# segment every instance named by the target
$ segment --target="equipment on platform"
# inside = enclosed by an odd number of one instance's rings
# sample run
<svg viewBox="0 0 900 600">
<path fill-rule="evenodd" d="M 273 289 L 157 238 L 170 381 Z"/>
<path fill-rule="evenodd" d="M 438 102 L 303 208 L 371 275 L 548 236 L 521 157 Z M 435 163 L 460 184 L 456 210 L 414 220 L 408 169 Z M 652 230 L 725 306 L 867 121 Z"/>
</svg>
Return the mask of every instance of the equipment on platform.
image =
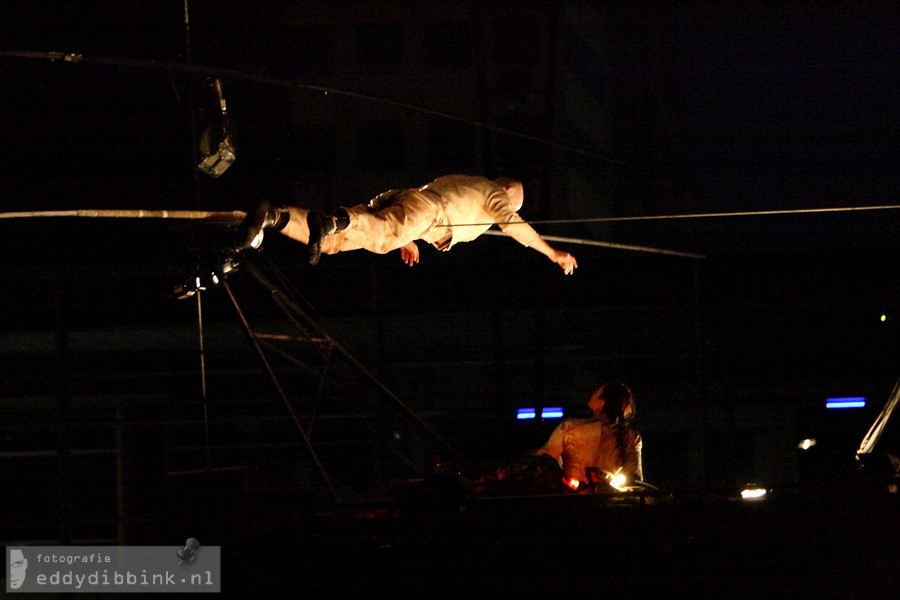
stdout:
<svg viewBox="0 0 900 600">
<path fill-rule="evenodd" d="M 227 105 L 224 96 L 220 79 L 215 79 L 212 86 L 215 92 L 221 117 L 221 135 L 218 139 L 218 143 L 214 148 L 213 125 L 209 126 L 204 132 L 200 141 L 200 149 L 204 157 L 198 166 L 201 171 L 214 178 L 221 176 L 234 162 L 236 158 L 236 153 L 227 110 Z"/>
</svg>

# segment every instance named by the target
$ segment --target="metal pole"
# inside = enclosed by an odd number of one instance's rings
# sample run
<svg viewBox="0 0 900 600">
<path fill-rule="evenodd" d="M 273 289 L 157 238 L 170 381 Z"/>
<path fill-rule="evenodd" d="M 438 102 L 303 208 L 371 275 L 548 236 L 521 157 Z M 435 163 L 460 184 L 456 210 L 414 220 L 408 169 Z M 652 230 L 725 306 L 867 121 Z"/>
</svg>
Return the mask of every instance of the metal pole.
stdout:
<svg viewBox="0 0 900 600">
<path fill-rule="evenodd" d="M 290 402 L 275 373 L 258 342 L 227 281 L 223 279 L 223 285 L 236 311 L 242 326 L 247 336 L 257 353 L 278 394 L 287 408 L 322 478 L 331 497 L 337 503 L 341 503 L 338 495 L 330 479 L 313 446 L 304 426 Z"/>
</svg>

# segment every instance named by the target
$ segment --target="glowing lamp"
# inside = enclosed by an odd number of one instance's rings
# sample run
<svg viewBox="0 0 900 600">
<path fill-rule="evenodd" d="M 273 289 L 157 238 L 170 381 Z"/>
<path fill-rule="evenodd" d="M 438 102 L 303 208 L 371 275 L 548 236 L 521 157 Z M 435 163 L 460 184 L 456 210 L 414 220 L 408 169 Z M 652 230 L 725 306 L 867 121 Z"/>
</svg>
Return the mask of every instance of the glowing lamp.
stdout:
<svg viewBox="0 0 900 600">
<path fill-rule="evenodd" d="M 609 478 L 609 484 L 614 488 L 619 491 L 627 491 L 627 479 L 625 475 L 621 473 L 617 473 Z"/>
<path fill-rule="evenodd" d="M 767 495 L 767 490 L 764 488 L 753 486 L 748 486 L 740 491 L 742 500 L 747 501 L 756 501 L 765 499 Z"/>
</svg>

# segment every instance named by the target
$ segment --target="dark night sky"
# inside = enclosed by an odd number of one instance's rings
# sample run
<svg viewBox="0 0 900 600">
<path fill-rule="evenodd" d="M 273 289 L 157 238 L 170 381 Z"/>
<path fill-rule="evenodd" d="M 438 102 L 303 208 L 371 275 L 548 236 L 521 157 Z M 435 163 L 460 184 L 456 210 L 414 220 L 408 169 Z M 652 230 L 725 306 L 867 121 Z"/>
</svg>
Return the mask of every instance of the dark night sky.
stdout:
<svg viewBox="0 0 900 600">
<path fill-rule="evenodd" d="M 613 92 L 611 154 L 628 160 L 616 177 L 624 196 L 640 194 L 645 177 L 671 177 L 683 184 L 690 202 L 643 204 L 645 213 L 781 210 L 895 204 L 900 197 L 896 172 L 900 150 L 900 40 L 900 11 L 883 2 L 847 9 L 789 5 L 779 8 L 713 8 L 698 2 L 659 13 L 635 8 L 607 12 L 610 80 L 620 85 Z M 0 90 L 0 211 L 77 208 L 207 208 L 241 211 L 266 192 L 290 189 L 295 172 L 277 157 L 284 148 L 281 132 L 288 106 L 282 90 L 263 85 L 231 85 L 233 113 L 240 115 L 240 159 L 221 180 L 195 179 L 188 87 L 182 74 L 118 64 L 78 64 L 5 56 L 6 83 Z M 806 215 L 702 219 L 623 226 L 614 241 L 659 246 L 725 256 L 724 262 L 706 262 L 704 297 L 711 302 L 780 302 L 792 307 L 824 300 L 867 303 L 865 313 L 847 314 L 846 330 L 873 310 L 896 310 L 896 234 L 900 210 Z M 185 49 L 180 4 L 124 9 L 118 2 L 11 6 L 3 24 L 2 51 L 79 51 L 97 56 L 182 62 Z M 193 1 L 192 51 L 196 62 L 288 78 L 299 75 L 289 57 L 303 49 L 278 20 L 278 3 L 264 3 L 259 11 L 227 10 L 215 2 Z M 93 224 L 5 224 L 8 267 L 23 262 L 53 269 L 57 262 L 128 262 L 142 239 L 151 245 L 151 261 L 165 252 L 184 260 L 184 235 L 165 245 L 153 231 Z M 530 282 L 561 304 L 590 301 L 592 290 L 602 289 L 610 301 L 638 301 L 638 294 L 666 294 L 653 269 L 621 286 L 636 295 L 610 291 L 616 274 L 642 272 L 635 255 L 581 249 L 578 277 L 565 282 L 530 253 L 510 252 L 533 272 Z M 425 269 L 397 281 L 419 295 L 447 296 L 446 281 L 429 288 Z M 491 243 L 481 240 L 449 254 L 464 268 Z M 377 259 L 348 255 L 325 266 L 353 266 Z M 691 296 L 692 278 L 683 278 L 681 296 Z M 381 104 L 361 102 L 374 115 L 382 114 Z M 597 169 L 598 189 L 612 169 Z M 171 290 L 169 273 L 156 283 Z M 798 248 L 823 253 L 796 256 Z M 376 97 L 387 90 L 361 89 Z"/>
<path fill-rule="evenodd" d="M 598 189 L 612 172 L 624 197 L 640 195 L 645 177 L 673 178 L 690 201 L 641 205 L 645 213 L 785 210 L 898 204 L 900 76 L 900 12 L 885 2 L 850 8 L 789 5 L 778 8 L 711 8 L 704 2 L 657 11 L 635 8 L 606 11 L 612 96 L 610 154 L 627 160 L 620 172 L 607 166 L 596 170 Z M 280 161 L 288 103 L 278 86 L 232 84 L 232 112 L 240 115 L 240 158 L 222 180 L 196 179 L 188 86 L 183 74 L 125 64 L 75 64 L 3 55 L 6 83 L 0 90 L 0 211 L 82 208 L 208 208 L 241 211 L 266 192 L 290 190 L 294 173 L 289 162 Z M 664 246 L 726 257 L 725 263 L 708 262 L 709 301 L 777 301 L 795 305 L 831 296 L 846 301 L 864 300 L 892 310 L 896 303 L 895 233 L 900 210 L 806 215 L 701 219 L 623 225 L 614 242 Z M 3 21 L 2 51 L 76 51 L 102 57 L 183 62 L 185 50 L 181 3 L 124 8 L 116 2 L 46 4 L 36 10 L 31 3 L 11 4 Z M 308 56 L 310 40 L 295 40 L 279 19 L 278 1 L 253 11 L 197 0 L 193 1 L 192 51 L 196 63 L 302 80 L 292 56 Z M 8 265 L 14 268 L 19 260 L 52 268 L 55 261 L 125 261 L 139 239 L 160 246 L 160 237 L 119 225 L 91 235 L 97 224 L 5 224 Z M 561 283 L 552 270 L 534 271 L 533 283 L 559 299 L 587 289 L 608 289 L 614 273 L 632 273 L 632 254 L 579 250 L 582 267 L 571 283 Z M 490 243 L 482 240 L 449 254 L 463 266 Z M 628 282 L 631 290 L 649 290 L 660 286 L 648 269 L 647 282 Z M 356 265 L 374 258 L 347 255 L 331 265 Z M 402 281 L 422 293 L 425 271 Z M 358 101 L 376 117 L 385 109 L 379 103 Z M 513 252 L 518 259 L 545 266 L 529 253 Z M 796 257 L 798 249 L 828 252 Z M 608 256 L 623 259 L 620 265 L 603 264 Z M 361 89 L 376 97 L 387 90 Z M 551 219 L 560 216 L 550 207 L 544 216 Z M 844 250 L 864 250 L 850 259 Z"/>
<path fill-rule="evenodd" d="M 721 206 L 733 205 L 736 209 L 799 208 L 895 203 L 897 179 L 893 166 L 897 163 L 900 72 L 897 68 L 900 51 L 896 10 L 881 2 L 861 8 L 793 7 L 790 2 L 786 8 L 684 10 L 678 19 L 684 61 L 682 76 L 685 112 L 696 139 L 690 150 L 709 198 Z"/>
<path fill-rule="evenodd" d="M 684 187 L 687 203 L 643 203 L 645 213 L 785 210 L 896 204 L 900 195 L 896 167 L 900 152 L 900 30 L 899 10 L 884 2 L 849 8 L 789 4 L 781 8 L 738 7 L 712 8 L 705 2 L 656 11 L 633 8 L 606 11 L 609 77 L 618 87 L 612 91 L 610 154 L 627 160 L 620 172 L 607 166 L 596 171 L 598 189 L 612 172 L 624 197 L 640 194 L 645 177 L 670 177 Z M 232 84 L 232 112 L 240 115 L 240 158 L 222 180 L 196 179 L 188 86 L 184 74 L 126 64 L 75 64 L 4 55 L 5 83 L 0 90 L 0 211 L 78 208 L 205 208 L 242 210 L 263 193 L 291 188 L 294 171 L 278 157 L 285 148 L 281 130 L 289 107 L 281 87 Z M 713 298 L 772 298 L 777 289 L 786 303 L 831 294 L 895 306 L 895 232 L 900 210 L 806 215 L 701 219 L 623 225 L 614 241 L 668 247 L 716 255 L 766 254 L 752 266 L 738 258 L 708 268 Z M 102 57 L 183 62 L 186 46 L 180 2 L 126 9 L 116 2 L 10 4 L 3 20 L 2 51 L 76 51 Z M 291 56 L 309 56 L 311 40 L 296 40 L 279 19 L 281 2 L 263 3 L 257 12 L 196 0 L 192 6 L 192 52 L 196 63 L 303 80 Z M 71 240 L 60 242 L 64 225 L 6 224 L 9 265 L 24 257 L 38 265 L 64 259 L 109 261 L 147 233 L 117 226 L 86 242 L 82 223 Z M 572 286 L 609 289 L 605 256 L 635 257 L 582 250 L 583 266 Z M 450 254 L 464 264 L 489 243 L 483 240 Z M 821 258 L 791 255 L 797 249 L 829 250 Z M 857 263 L 839 254 L 848 248 L 866 250 Z M 535 274 L 535 281 L 561 295 L 569 292 Z M 385 109 L 379 103 L 358 101 L 375 116 Z M 369 257 L 342 257 L 339 264 L 355 264 Z M 574 216 L 556 214 L 550 206 L 546 218 Z M 376 97 L 387 90 L 361 89 Z"/>
<path fill-rule="evenodd" d="M 624 146 L 610 150 L 637 165 L 657 159 L 661 147 L 692 188 L 693 204 L 699 212 L 813 208 L 895 204 L 899 182 L 895 172 L 900 138 L 898 118 L 900 80 L 900 28 L 897 9 L 885 2 L 847 8 L 793 4 L 778 8 L 740 7 L 715 8 L 699 2 L 665 12 L 665 41 L 655 47 L 668 54 L 665 69 L 637 63 L 648 37 L 659 33 L 652 10 L 622 11 L 612 29 L 623 47 L 616 50 L 616 79 L 633 85 L 618 102 L 640 107 L 646 93 L 672 106 L 643 118 L 611 116 L 623 126 L 648 127 L 651 133 L 641 138 L 642 147 L 630 147 L 631 131 L 618 130 Z M 49 64 L 43 60 L 3 57 L 6 80 L 0 101 L 5 142 L 2 149 L 3 210 L 20 210 L 37 203 L 49 208 L 90 201 L 77 182 L 87 174 L 103 171 L 109 187 L 105 201 L 118 206 L 149 201 L 172 204 L 182 189 L 156 189 L 157 199 L 142 199 L 126 192 L 134 173 L 163 168 L 189 182 L 191 174 L 183 165 L 191 159 L 184 88 L 165 72 L 113 66 Z M 185 51 L 180 6 L 134 9 L 104 2 L 11 6 L 4 22 L 3 51 L 77 51 L 100 56 L 181 61 Z M 248 14 L 195 2 L 194 54 L 200 63 L 282 74 L 289 66 L 284 55 L 295 47 L 279 34 L 275 8 Z M 698 231 L 724 229 L 726 235 L 712 238 L 720 244 L 736 231 L 776 230 L 775 243 L 796 235 L 798 227 L 863 230 L 871 226 L 882 237 L 898 219 L 882 211 L 861 218 L 845 216 L 694 221 Z M 254 115 L 244 138 L 261 146 L 278 128 Z M 211 17 L 232 23 L 230 28 L 208 27 Z M 217 32 L 215 41 L 204 37 L 204 25 Z M 257 90 L 257 103 L 267 101 Z"/>
</svg>

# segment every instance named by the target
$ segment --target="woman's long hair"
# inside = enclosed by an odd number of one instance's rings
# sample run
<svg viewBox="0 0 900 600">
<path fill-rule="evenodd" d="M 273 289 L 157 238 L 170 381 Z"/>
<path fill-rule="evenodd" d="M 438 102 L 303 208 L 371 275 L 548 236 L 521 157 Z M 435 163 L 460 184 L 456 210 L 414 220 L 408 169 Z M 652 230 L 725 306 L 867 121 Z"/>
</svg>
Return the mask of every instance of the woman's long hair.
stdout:
<svg viewBox="0 0 900 600">
<path fill-rule="evenodd" d="M 601 411 L 611 422 L 615 431 L 620 462 L 623 467 L 626 463 L 626 435 L 629 429 L 629 423 L 633 419 L 635 410 L 633 393 L 627 385 L 620 381 L 612 381 L 601 385 L 600 397 L 605 401 Z"/>
</svg>

